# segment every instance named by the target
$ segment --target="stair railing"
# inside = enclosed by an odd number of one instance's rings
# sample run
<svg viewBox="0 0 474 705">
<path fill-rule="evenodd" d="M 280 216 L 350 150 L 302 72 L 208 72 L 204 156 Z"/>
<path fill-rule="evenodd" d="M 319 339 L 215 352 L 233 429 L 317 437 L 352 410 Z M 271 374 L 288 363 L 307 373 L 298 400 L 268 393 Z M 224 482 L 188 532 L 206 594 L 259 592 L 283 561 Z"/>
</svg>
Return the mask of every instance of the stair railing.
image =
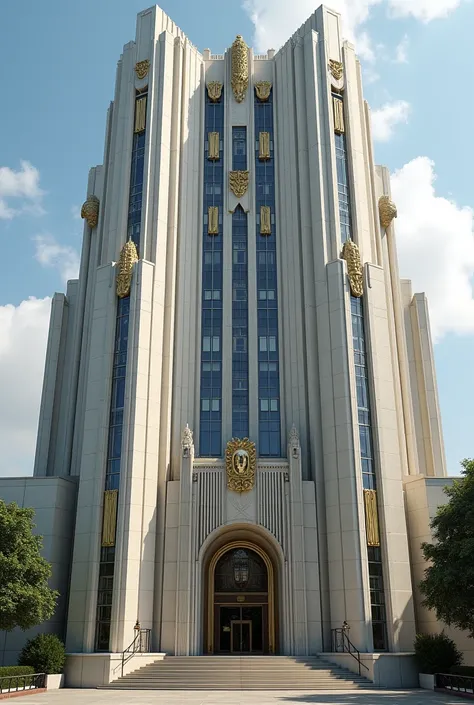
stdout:
<svg viewBox="0 0 474 705">
<path fill-rule="evenodd" d="M 123 678 L 124 666 L 136 653 L 150 653 L 151 637 L 151 629 L 146 629 L 136 628 L 136 636 L 132 642 L 122 653 L 121 675 Z"/>
<path fill-rule="evenodd" d="M 348 634 L 349 626 L 345 622 L 342 627 L 331 630 L 332 638 L 332 651 L 335 653 L 348 653 L 358 662 L 359 676 L 361 675 L 361 667 L 363 667 L 369 672 L 369 668 L 362 662 L 359 651 L 351 641 Z"/>
</svg>

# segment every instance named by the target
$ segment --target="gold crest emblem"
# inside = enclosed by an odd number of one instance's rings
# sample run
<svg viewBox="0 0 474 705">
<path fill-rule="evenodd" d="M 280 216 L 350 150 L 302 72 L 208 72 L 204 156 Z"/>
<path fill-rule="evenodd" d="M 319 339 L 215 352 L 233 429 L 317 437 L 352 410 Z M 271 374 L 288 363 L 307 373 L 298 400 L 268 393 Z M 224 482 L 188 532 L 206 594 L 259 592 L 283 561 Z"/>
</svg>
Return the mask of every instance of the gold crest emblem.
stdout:
<svg viewBox="0 0 474 705">
<path fill-rule="evenodd" d="M 329 61 L 329 69 L 333 77 L 336 81 L 340 81 L 343 76 L 343 72 L 344 68 L 342 62 L 331 59 Z"/>
<path fill-rule="evenodd" d="M 236 198 L 240 198 L 244 196 L 247 191 L 249 183 L 249 170 L 245 171 L 231 171 L 229 174 L 229 185 L 231 190 L 236 197 Z"/>
<path fill-rule="evenodd" d="M 86 220 L 89 228 L 93 229 L 97 226 L 99 214 L 99 199 L 94 195 L 89 195 L 87 199 L 82 206 L 81 211 L 81 218 Z"/>
<path fill-rule="evenodd" d="M 132 240 L 128 240 L 124 245 L 121 251 L 118 266 L 118 270 L 116 286 L 116 293 L 119 298 L 124 298 L 130 294 L 131 284 L 134 264 L 138 261 L 138 254 L 136 246 Z"/>
<path fill-rule="evenodd" d="M 140 80 L 144 79 L 147 75 L 149 70 L 150 65 L 150 61 L 147 59 L 144 60 L 136 63 L 135 67 L 135 71 L 138 79 Z"/>
<path fill-rule="evenodd" d="M 359 249 L 356 243 L 349 239 L 344 243 L 342 253 L 342 258 L 346 260 L 347 264 L 347 268 L 350 284 L 351 292 L 353 296 L 358 298 L 363 295 L 363 271 Z"/>
<path fill-rule="evenodd" d="M 261 81 L 255 83 L 255 88 L 257 96 L 260 101 L 264 102 L 268 101 L 272 87 L 272 83 L 269 81 Z"/>
<path fill-rule="evenodd" d="M 248 48 L 241 35 L 237 35 L 231 49 L 232 63 L 232 75 L 231 82 L 236 102 L 241 103 L 244 99 L 248 87 L 249 79 L 248 54 Z"/>
<path fill-rule="evenodd" d="M 222 92 L 223 84 L 217 81 L 212 81 L 207 84 L 208 98 L 213 102 L 217 102 L 220 100 Z"/>
<path fill-rule="evenodd" d="M 235 438 L 228 442 L 226 449 L 226 461 L 227 483 L 228 489 L 240 493 L 247 492 L 253 489 L 255 483 L 256 465 L 256 448 L 255 443 L 251 442 L 248 438 L 238 439 Z"/>
</svg>

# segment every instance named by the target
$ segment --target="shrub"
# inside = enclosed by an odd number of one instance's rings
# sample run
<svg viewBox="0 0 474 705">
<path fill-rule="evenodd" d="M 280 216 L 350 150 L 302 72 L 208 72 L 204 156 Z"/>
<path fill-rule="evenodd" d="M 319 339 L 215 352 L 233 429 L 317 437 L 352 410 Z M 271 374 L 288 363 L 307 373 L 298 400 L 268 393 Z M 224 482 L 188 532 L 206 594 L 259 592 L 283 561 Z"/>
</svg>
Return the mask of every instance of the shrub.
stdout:
<svg viewBox="0 0 474 705">
<path fill-rule="evenodd" d="M 34 639 L 29 640 L 21 652 L 18 660 L 19 666 L 29 666 L 33 667 L 35 673 L 40 673 L 53 674 L 62 673 L 65 661 L 65 650 L 64 645 L 56 635 L 52 634 L 39 634 Z"/>
<path fill-rule="evenodd" d="M 35 673 L 34 667 L 29 666 L 8 666 L 4 667 L 0 667 L 0 678 L 11 676 L 26 676 Z M 26 677 L 24 685 L 31 685 L 31 679 L 27 678 Z M 0 682 L 4 688 L 9 686 L 8 681 L 6 683 L 1 681 Z M 23 685 L 23 680 L 21 680 L 19 685 Z M 14 685 L 13 681 L 11 685 Z"/>
<path fill-rule="evenodd" d="M 450 673 L 457 675 L 472 677 L 474 677 L 474 666 L 456 666 L 452 668 L 451 669 Z"/>
<path fill-rule="evenodd" d="M 417 664 L 420 672 L 428 674 L 441 673 L 449 673 L 453 667 L 458 666 L 462 663 L 463 659 L 462 653 L 458 650 L 455 643 L 444 633 L 438 634 L 421 634 L 417 635 L 414 646 Z"/>
</svg>

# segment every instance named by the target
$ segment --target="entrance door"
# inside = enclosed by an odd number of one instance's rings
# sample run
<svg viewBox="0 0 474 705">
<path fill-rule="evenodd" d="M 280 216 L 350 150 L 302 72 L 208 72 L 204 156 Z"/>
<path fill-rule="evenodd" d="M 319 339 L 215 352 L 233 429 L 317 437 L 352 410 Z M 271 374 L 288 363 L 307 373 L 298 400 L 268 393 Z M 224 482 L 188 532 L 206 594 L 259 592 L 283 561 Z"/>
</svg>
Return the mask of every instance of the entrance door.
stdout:
<svg viewBox="0 0 474 705">
<path fill-rule="evenodd" d="M 252 624 L 251 620 L 233 620 L 231 623 L 231 653 L 252 653 Z"/>
</svg>

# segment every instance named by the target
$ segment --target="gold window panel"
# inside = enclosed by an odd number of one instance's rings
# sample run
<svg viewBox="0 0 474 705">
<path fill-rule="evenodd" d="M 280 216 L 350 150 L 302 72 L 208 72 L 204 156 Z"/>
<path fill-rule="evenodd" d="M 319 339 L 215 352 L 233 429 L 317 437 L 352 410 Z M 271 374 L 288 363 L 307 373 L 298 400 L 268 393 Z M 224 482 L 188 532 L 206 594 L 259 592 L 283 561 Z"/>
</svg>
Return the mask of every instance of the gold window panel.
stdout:
<svg viewBox="0 0 474 705">
<path fill-rule="evenodd" d="M 367 546 L 380 546 L 379 522 L 378 518 L 377 497 L 376 490 L 366 490 L 364 492 L 364 499 L 366 524 Z"/>
<path fill-rule="evenodd" d="M 145 130 L 146 124 L 147 97 L 148 96 L 143 96 L 135 101 L 135 121 L 134 132 L 139 133 Z"/>
<path fill-rule="evenodd" d="M 219 132 L 208 132 L 208 160 L 212 160 L 215 161 L 219 160 L 220 156 L 220 145 Z"/>
<path fill-rule="evenodd" d="M 337 134 L 342 134 L 345 132 L 344 119 L 344 108 L 342 100 L 333 96 L 333 103 L 334 125 L 334 129 Z"/>
<path fill-rule="evenodd" d="M 102 547 L 111 547 L 115 545 L 116 524 L 117 516 L 118 490 L 106 490 L 104 493 L 103 520 L 102 535 Z"/>
<path fill-rule="evenodd" d="M 218 227 L 219 225 L 219 214 L 217 206 L 212 206 L 208 208 L 208 235 L 217 235 L 219 231 Z"/>
<path fill-rule="evenodd" d="M 269 160 L 271 155 L 270 154 L 270 132 L 259 132 L 259 160 L 264 161 Z"/>
<path fill-rule="evenodd" d="M 260 211 L 260 234 L 265 235 L 271 235 L 271 213 L 270 206 L 261 206 Z"/>
</svg>

